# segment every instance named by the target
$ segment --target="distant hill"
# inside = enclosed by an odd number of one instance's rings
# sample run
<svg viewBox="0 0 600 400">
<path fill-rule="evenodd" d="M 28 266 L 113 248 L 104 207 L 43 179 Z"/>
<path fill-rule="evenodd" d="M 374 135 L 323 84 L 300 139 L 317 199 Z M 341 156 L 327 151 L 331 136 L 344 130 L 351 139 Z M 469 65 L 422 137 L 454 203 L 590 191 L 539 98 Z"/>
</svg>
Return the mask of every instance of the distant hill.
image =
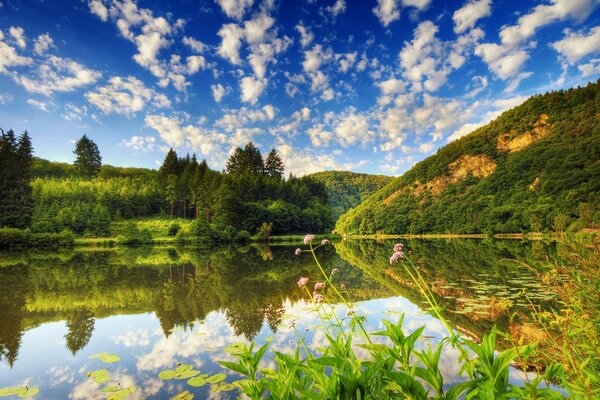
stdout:
<svg viewBox="0 0 600 400">
<path fill-rule="evenodd" d="M 520 106 L 505 112 L 495 120 L 460 139 L 445 146 L 401 176 L 397 178 L 339 219 L 336 228 L 338 232 L 357 234 L 390 233 L 506 233 L 529 231 L 579 229 L 600 226 L 600 81 L 581 88 L 558 91 L 532 97 Z"/>
<path fill-rule="evenodd" d="M 54 178 L 76 177 L 78 174 L 73 164 L 51 161 L 36 157 L 34 157 L 32 168 L 32 178 L 39 178 L 50 177 Z M 155 177 L 158 171 L 144 168 L 126 167 L 117 167 L 109 165 L 102 165 L 98 176 L 101 178 L 128 177 Z"/>
<path fill-rule="evenodd" d="M 348 171 L 327 171 L 315 173 L 308 176 L 325 184 L 328 196 L 330 207 L 332 208 L 334 220 L 351 208 L 356 206 L 394 179 L 390 176 L 356 173 Z"/>
</svg>

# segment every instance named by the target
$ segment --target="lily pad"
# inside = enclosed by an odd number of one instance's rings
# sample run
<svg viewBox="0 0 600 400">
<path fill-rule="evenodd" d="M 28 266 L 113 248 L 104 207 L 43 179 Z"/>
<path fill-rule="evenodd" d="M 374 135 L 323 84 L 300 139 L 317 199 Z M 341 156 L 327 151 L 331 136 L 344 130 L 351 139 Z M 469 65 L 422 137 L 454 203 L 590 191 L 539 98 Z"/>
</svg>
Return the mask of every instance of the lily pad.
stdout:
<svg viewBox="0 0 600 400">
<path fill-rule="evenodd" d="M 246 349 L 246 345 L 245 344 L 240 342 L 237 342 L 230 345 L 223 349 L 224 352 L 231 354 L 238 353 Z"/>
<path fill-rule="evenodd" d="M 161 371 L 158 375 L 159 378 L 164 380 L 177 379 L 189 379 L 196 376 L 200 374 L 200 371 L 194 370 L 192 365 L 188 364 L 181 364 L 174 370 L 167 370 Z"/>
<path fill-rule="evenodd" d="M 20 389 L 17 394 L 20 398 L 32 397 L 39 393 L 40 390 L 39 387 L 35 387 L 29 388 L 30 387 L 26 387 Z"/>
<path fill-rule="evenodd" d="M 208 383 L 215 384 L 213 383 L 218 383 L 224 380 L 225 379 L 227 375 L 223 373 L 219 374 L 216 374 L 207 378 L 206 381 Z"/>
<path fill-rule="evenodd" d="M 105 369 L 100 369 L 102 370 L 97 370 L 89 372 L 87 373 L 88 377 L 92 377 L 95 383 L 104 383 L 109 381 L 110 377 L 109 372 Z"/>
<path fill-rule="evenodd" d="M 105 393 L 110 393 L 115 392 L 121 390 L 121 386 L 119 385 L 115 386 L 109 386 L 102 389 L 101 391 Z"/>
<path fill-rule="evenodd" d="M 130 386 L 128 387 L 114 392 L 107 397 L 108 400 L 121 400 L 126 398 L 137 391 L 137 387 L 135 386 Z"/>
<path fill-rule="evenodd" d="M 207 382 L 204 377 L 200 376 L 198 376 L 188 380 L 187 383 L 191 386 L 196 387 L 200 387 L 204 386 Z"/>
<path fill-rule="evenodd" d="M 174 379 L 176 372 L 173 370 L 164 370 L 159 373 L 158 376 L 160 379 L 167 380 Z"/>
<path fill-rule="evenodd" d="M 186 391 L 180 393 L 171 398 L 173 399 L 171 400 L 193 400 L 194 398 L 194 394 L 193 394 L 186 390 Z"/>
<path fill-rule="evenodd" d="M 8 387 L 4 388 L 0 388 L 0 397 L 16 395 L 22 388 L 18 387 Z"/>
<path fill-rule="evenodd" d="M 234 390 L 238 388 L 238 385 L 235 383 L 229 383 L 224 382 L 213 385 L 212 388 L 211 386 L 212 391 L 217 392 L 229 391 Z"/>
<path fill-rule="evenodd" d="M 88 357 L 89 358 L 91 359 L 96 358 L 106 363 L 115 363 L 119 361 L 120 359 L 121 358 L 117 355 L 104 352 L 100 353 L 94 354 Z"/>
</svg>

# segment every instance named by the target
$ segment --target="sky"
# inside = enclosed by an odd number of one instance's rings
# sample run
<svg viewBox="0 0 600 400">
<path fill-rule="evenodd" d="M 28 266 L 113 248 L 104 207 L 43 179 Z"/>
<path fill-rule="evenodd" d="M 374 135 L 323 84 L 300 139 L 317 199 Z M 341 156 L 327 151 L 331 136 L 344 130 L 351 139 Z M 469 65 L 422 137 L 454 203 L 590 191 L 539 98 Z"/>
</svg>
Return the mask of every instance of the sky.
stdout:
<svg viewBox="0 0 600 400">
<path fill-rule="evenodd" d="M 239 0 L 0 0 L 0 128 L 30 132 L 36 156 L 55 161 L 72 162 L 74 142 L 85 133 L 98 144 L 104 163 L 119 166 L 158 168 L 169 148 L 206 159 L 212 169 L 221 170 L 232 150 L 252 140 L 264 154 L 275 147 L 284 159 L 286 171 L 299 175 L 328 169 L 398 175 L 448 143 L 489 122 L 533 94 L 582 85 L 600 78 L 600 0 Z"/>
</svg>

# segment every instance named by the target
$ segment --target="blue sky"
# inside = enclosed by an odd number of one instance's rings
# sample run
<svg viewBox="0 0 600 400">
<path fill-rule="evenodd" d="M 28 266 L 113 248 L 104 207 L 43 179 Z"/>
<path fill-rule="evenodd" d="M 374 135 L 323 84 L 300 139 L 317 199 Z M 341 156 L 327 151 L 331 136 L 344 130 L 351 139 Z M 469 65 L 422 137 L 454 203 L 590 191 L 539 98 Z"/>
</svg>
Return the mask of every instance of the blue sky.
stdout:
<svg viewBox="0 0 600 400">
<path fill-rule="evenodd" d="M 180 154 L 195 153 L 220 170 L 232 149 L 251 140 L 265 153 L 275 146 L 283 156 L 287 170 L 299 175 L 326 169 L 339 169 L 398 175 L 440 147 L 482 125 L 536 93 L 584 84 L 600 78 L 600 0 L 553 0 L 537 1 L 493 0 L 442 1 L 430 0 L 181 0 L 165 1 L 103 0 L 0 0 L 0 128 L 30 132 L 37 156 L 58 161 L 73 161 L 73 142 L 85 133 L 99 145 L 105 164 L 157 168 L 170 146 Z"/>
</svg>

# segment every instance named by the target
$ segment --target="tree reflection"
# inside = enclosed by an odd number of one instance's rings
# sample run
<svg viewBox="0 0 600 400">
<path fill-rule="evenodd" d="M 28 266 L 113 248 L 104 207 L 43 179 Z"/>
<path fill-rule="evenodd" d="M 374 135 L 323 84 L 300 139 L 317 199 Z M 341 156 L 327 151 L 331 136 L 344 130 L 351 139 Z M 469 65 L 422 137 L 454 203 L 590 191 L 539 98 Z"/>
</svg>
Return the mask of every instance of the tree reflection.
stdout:
<svg viewBox="0 0 600 400">
<path fill-rule="evenodd" d="M 68 333 L 64 337 L 66 341 L 66 345 L 73 355 L 86 346 L 91 338 L 94 330 L 95 321 L 93 313 L 87 309 L 75 310 L 66 322 L 66 325 L 68 329 Z"/>
</svg>

